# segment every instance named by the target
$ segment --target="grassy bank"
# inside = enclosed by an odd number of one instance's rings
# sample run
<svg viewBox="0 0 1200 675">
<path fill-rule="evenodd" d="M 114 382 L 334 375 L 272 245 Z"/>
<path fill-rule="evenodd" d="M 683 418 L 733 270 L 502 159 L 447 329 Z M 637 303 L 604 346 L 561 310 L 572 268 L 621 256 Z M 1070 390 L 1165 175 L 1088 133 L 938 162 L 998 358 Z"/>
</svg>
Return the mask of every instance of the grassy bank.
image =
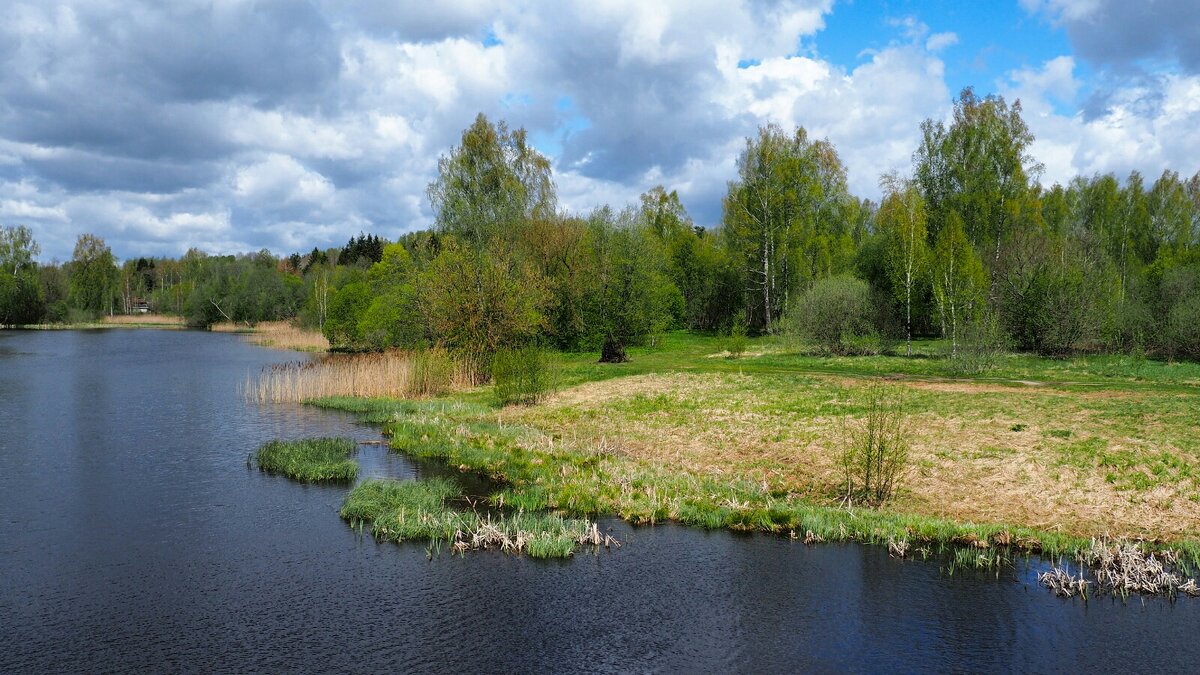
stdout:
<svg viewBox="0 0 1200 675">
<path fill-rule="evenodd" d="M 323 398 L 319 404 L 353 411 L 384 427 L 396 449 L 497 478 L 505 487 L 490 497 L 495 504 L 532 510 L 550 509 L 571 517 L 613 513 L 638 524 L 673 520 L 692 525 L 780 532 L 811 541 L 860 541 L 892 545 L 912 556 L 944 549 L 967 562 L 986 565 L 1020 551 L 1065 556 L 1087 548 L 1093 535 L 1138 538 L 1146 549 L 1175 549 L 1189 565 L 1200 566 L 1196 523 L 1200 522 L 1200 440 L 1193 435 L 1200 367 L 1108 357 L 1049 360 L 1017 355 L 1005 358 L 985 377 L 954 379 L 937 342 L 920 343 L 917 358 L 883 356 L 826 358 L 775 340 L 752 340 L 744 358 L 724 359 L 719 339 L 674 333 L 658 349 L 634 351 L 630 364 L 600 365 L 592 354 L 557 356 L 563 389 L 538 406 L 495 409 L 486 387 L 425 402 L 378 399 Z M 840 422 L 863 414 L 865 388 L 882 377 L 906 391 L 912 462 L 898 497 L 883 511 L 839 507 L 841 479 L 836 460 Z"/>
<path fill-rule="evenodd" d="M 292 441 L 271 441 L 261 446 L 255 454 L 255 460 L 260 469 L 268 473 L 281 475 L 303 482 L 351 482 L 357 477 L 358 465 L 350 456 L 357 450 L 357 442 L 348 438 L 312 438 Z"/>
</svg>

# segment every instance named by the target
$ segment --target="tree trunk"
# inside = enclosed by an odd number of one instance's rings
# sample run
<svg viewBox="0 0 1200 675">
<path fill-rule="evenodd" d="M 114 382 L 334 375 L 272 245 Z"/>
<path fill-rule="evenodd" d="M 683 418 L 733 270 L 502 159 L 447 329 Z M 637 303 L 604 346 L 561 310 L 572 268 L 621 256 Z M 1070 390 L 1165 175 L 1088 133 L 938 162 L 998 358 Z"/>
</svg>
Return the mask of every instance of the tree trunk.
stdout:
<svg viewBox="0 0 1200 675">
<path fill-rule="evenodd" d="M 623 363 L 629 360 L 626 354 L 624 345 L 616 340 L 611 336 L 607 336 L 603 345 L 601 356 L 599 360 L 600 363 Z"/>
</svg>

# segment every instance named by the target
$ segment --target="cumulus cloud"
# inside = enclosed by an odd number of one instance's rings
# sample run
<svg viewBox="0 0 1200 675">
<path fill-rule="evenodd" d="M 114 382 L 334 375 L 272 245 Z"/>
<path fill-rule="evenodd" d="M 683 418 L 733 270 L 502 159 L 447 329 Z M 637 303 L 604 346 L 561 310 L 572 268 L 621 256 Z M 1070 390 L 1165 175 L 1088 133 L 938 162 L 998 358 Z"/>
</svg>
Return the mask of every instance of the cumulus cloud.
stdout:
<svg viewBox="0 0 1200 675">
<path fill-rule="evenodd" d="M 1126 0 L 1020 0 L 1028 11 L 1037 13 L 1066 28 L 1073 45 L 1080 56 L 1092 62 L 1125 70 L 1142 66 L 1146 60 L 1177 63 L 1190 73 L 1200 72 L 1200 4 L 1193 0 L 1147 0 L 1143 2 L 1130 2 Z"/>
<path fill-rule="evenodd" d="M 830 138 L 847 164 L 852 191 L 874 197 L 879 173 L 909 167 L 921 119 L 947 115 L 950 105 L 941 55 L 958 41 L 957 33 L 935 32 L 914 16 L 893 25 L 895 37 L 852 68 L 838 65 L 801 46 L 819 41 L 833 0 L 669 0 L 593 0 L 429 3 L 411 0 L 307 1 L 13 0 L 0 11 L 0 222 L 32 225 L 47 257 L 69 257 L 75 235 L 86 230 L 105 236 L 119 256 L 178 254 L 195 245 L 216 254 L 270 248 L 279 253 L 340 244 L 361 230 L 392 237 L 433 222 L 425 187 L 434 178 L 438 161 L 478 112 L 529 129 L 532 141 L 553 159 L 562 206 L 582 212 L 605 203 L 624 205 L 658 182 L 676 190 L 700 225 L 720 222 L 721 201 L 745 138 L 766 122 L 805 126 L 813 138 Z M 1002 91 L 1024 99 L 1048 167 L 1062 174 L 1188 159 L 1195 154 L 1197 83 L 1189 72 L 1119 81 L 1099 92 L 1080 83 L 1075 59 L 1066 56 L 1007 76 Z M 1049 0 L 1027 5 L 1072 32 L 1113 8 L 1100 0 L 1078 5 Z M 1055 110 L 1086 96 L 1085 112 L 1066 117 Z M 1174 50 L 1182 61 L 1190 49 L 1177 26 Z"/>
</svg>

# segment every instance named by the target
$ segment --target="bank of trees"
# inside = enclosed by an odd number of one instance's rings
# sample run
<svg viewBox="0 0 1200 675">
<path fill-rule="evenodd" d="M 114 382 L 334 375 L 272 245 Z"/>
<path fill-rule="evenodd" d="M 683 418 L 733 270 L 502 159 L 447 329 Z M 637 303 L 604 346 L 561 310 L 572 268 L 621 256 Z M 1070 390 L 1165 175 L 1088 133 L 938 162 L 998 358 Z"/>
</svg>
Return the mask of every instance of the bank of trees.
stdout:
<svg viewBox="0 0 1200 675">
<path fill-rule="evenodd" d="M 551 164 L 527 142 L 526 133 L 479 115 L 444 158 L 428 191 L 436 224 L 392 242 L 361 232 L 344 247 L 276 258 L 266 251 L 246 256 L 208 256 L 194 250 L 177 259 L 116 260 L 100 239 L 83 236 L 69 264 L 38 266 L 36 244 L 25 228 L 6 228 L 0 242 L 0 324 L 64 319 L 72 313 L 130 312 L 139 303 L 185 316 L 197 326 L 223 320 L 246 323 L 290 317 L 324 332 L 336 348 L 355 350 L 441 346 L 483 365 L 497 352 L 535 345 L 596 352 L 604 361 L 624 361 L 629 346 L 648 343 L 665 330 L 684 328 L 723 332 L 736 325 L 753 333 L 800 332 L 834 352 L 891 348 L 903 339 L 907 354 L 913 336 L 946 336 L 950 358 L 968 358 L 1002 346 L 1054 356 L 1081 351 L 1146 351 L 1172 358 L 1200 358 L 1200 176 L 1187 179 L 1170 170 L 1151 181 L 1139 174 L 1087 176 L 1045 188 L 1019 104 L 964 90 L 951 120 L 925 122 L 910 174 L 884 176 L 879 205 L 849 194 L 844 167 L 832 143 L 769 124 L 747 139 L 725 197 L 722 224 L 712 229 L 696 227 L 674 191 L 657 185 L 632 204 L 573 214 L 559 210 Z"/>
</svg>

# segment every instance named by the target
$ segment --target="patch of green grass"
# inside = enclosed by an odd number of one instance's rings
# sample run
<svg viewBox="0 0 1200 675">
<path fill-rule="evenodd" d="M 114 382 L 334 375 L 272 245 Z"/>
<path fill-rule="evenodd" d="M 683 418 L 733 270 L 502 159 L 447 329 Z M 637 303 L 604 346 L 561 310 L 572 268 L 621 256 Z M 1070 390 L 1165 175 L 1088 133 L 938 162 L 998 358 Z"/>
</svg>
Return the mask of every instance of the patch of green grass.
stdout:
<svg viewBox="0 0 1200 675">
<path fill-rule="evenodd" d="M 347 496 L 340 513 L 355 528 L 370 522 L 375 539 L 392 542 L 417 541 L 429 542 L 439 547 L 444 542 L 457 551 L 494 548 L 537 558 L 569 557 L 587 535 L 590 523 L 582 520 L 568 519 L 556 514 L 519 512 L 492 516 L 453 508 L 451 502 L 462 497 L 458 487 L 446 478 L 415 481 L 372 480 L 360 484 Z"/>
<path fill-rule="evenodd" d="M 357 450 L 357 442 L 348 438 L 311 438 L 292 441 L 271 441 L 261 446 L 256 452 L 255 459 L 260 469 L 271 474 L 278 474 L 303 482 L 351 482 L 357 477 L 358 464 L 349 457 Z"/>
</svg>

